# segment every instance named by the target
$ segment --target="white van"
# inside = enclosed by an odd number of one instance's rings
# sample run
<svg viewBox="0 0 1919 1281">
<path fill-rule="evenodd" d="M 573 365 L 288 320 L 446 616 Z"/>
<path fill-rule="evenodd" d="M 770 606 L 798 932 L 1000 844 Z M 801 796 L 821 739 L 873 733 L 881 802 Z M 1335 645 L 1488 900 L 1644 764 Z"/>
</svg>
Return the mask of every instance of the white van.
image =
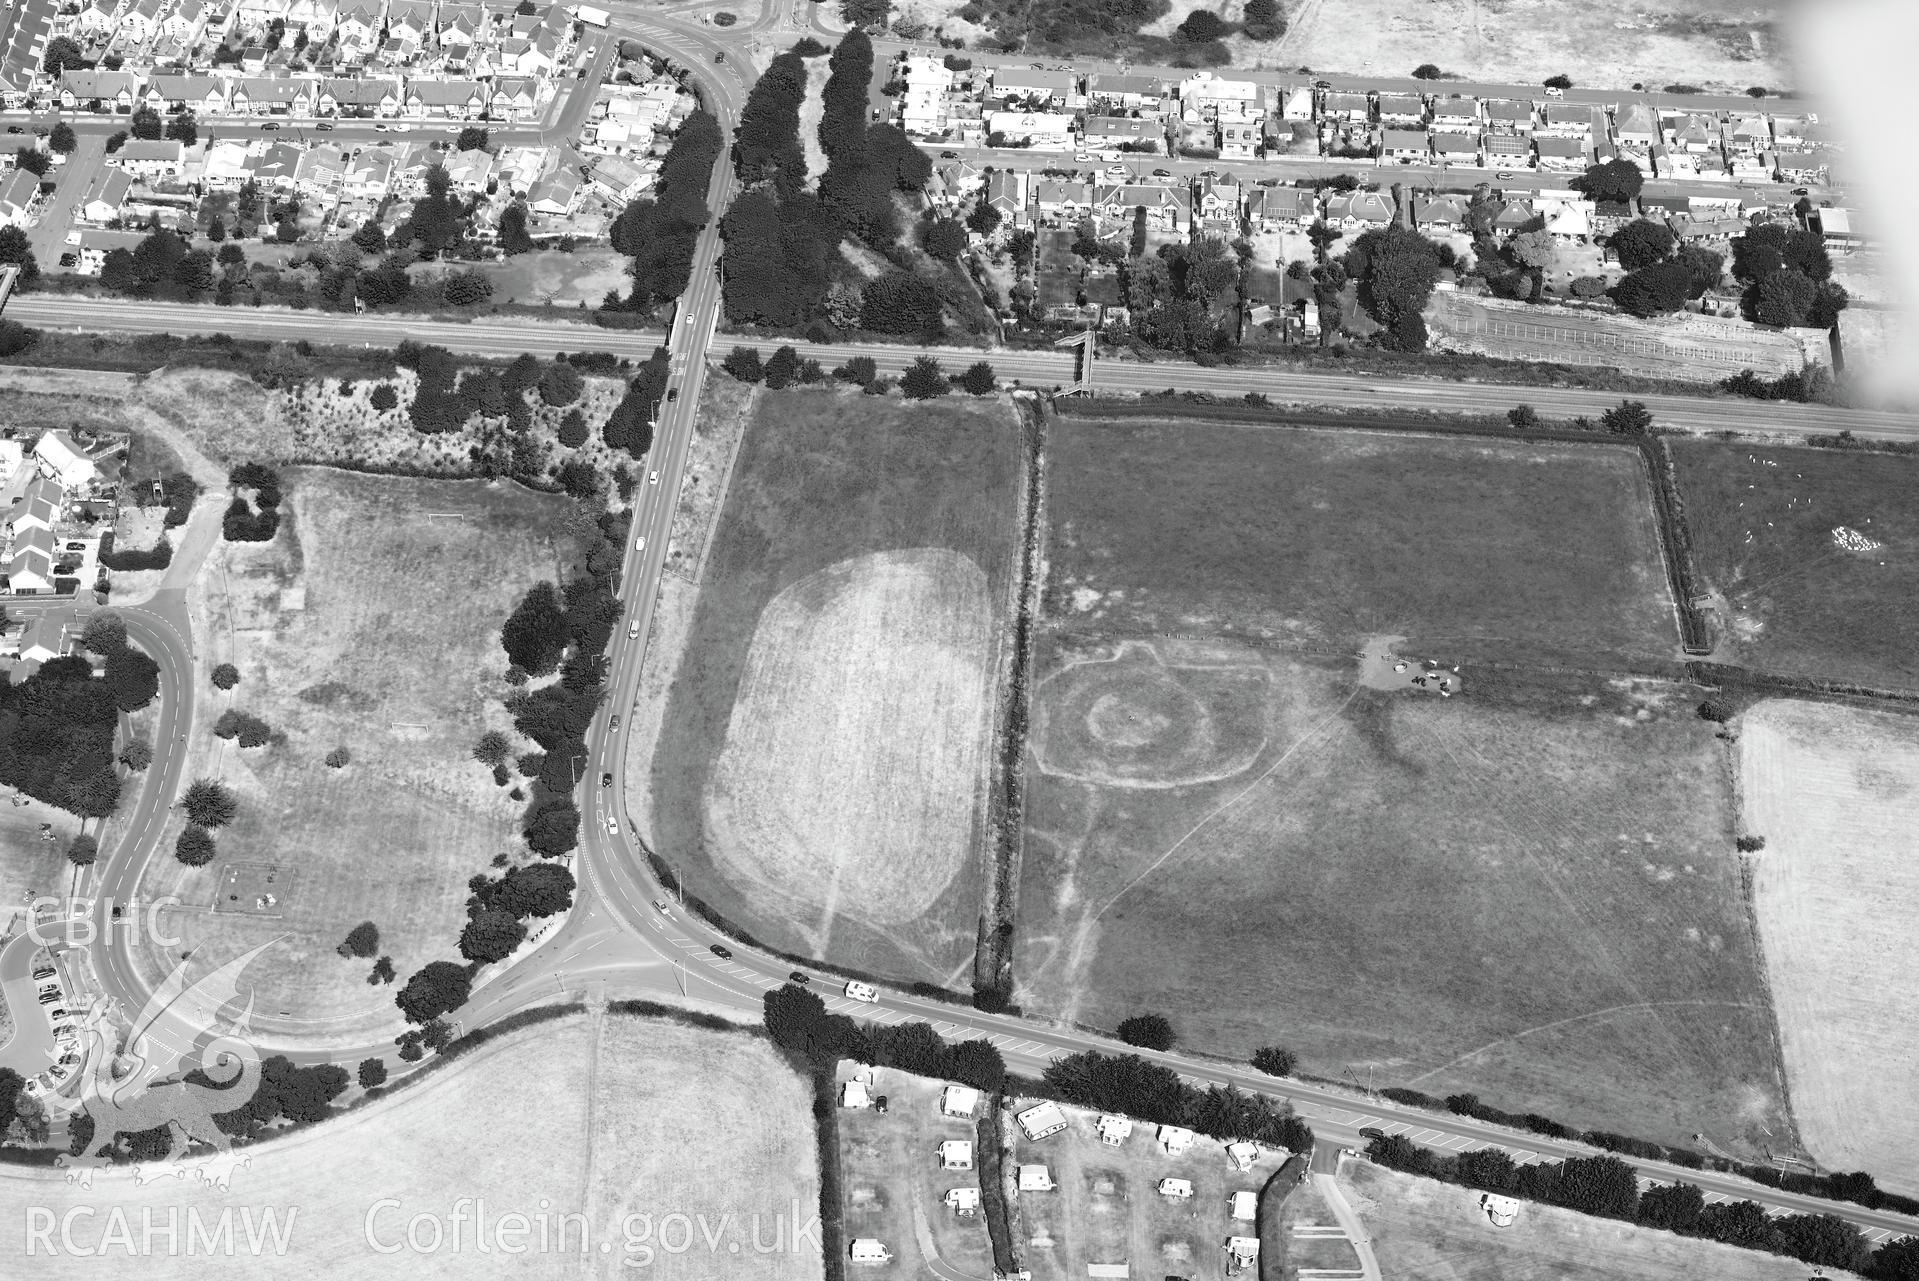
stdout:
<svg viewBox="0 0 1919 1281">
<path fill-rule="evenodd" d="M 872 986 L 866 983 L 858 981 L 849 981 L 846 985 L 844 991 L 846 997 L 852 1000 L 869 1003 L 877 1003 L 879 998 L 877 990 Z"/>
</svg>

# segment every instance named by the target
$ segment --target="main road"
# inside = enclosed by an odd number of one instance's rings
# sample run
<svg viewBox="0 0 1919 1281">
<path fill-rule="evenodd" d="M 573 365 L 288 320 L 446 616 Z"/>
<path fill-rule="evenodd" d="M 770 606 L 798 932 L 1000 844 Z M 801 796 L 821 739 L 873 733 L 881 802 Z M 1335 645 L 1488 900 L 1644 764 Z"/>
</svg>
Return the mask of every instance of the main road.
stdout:
<svg viewBox="0 0 1919 1281">
<path fill-rule="evenodd" d="M 636 494 L 623 578 L 625 613 L 612 645 L 607 704 L 588 733 L 577 900 L 565 924 L 524 958 L 482 985 L 458 1014 L 462 1029 L 480 1028 L 522 1008 L 611 990 L 676 997 L 754 1017 L 765 992 L 789 980 L 789 963 L 743 944 L 673 906 L 646 862 L 622 807 L 626 737 L 612 720 L 631 706 L 637 689 L 720 300 L 715 264 L 720 250 L 717 221 L 700 236 L 691 284 L 668 338 L 677 396 L 662 404 L 646 475 Z M 1363 1129 L 1378 1127 L 1452 1150 L 1498 1145 L 1526 1162 L 1588 1153 L 1584 1145 L 1515 1133 L 1466 1118 L 1399 1107 L 1339 1087 L 1267 1077 L 1247 1067 L 1191 1054 L 1146 1054 L 1196 1084 L 1231 1086 L 1288 1099 L 1327 1142 L 1359 1146 Z M 1074 1051 L 1128 1051 L 1109 1037 L 1045 1020 L 984 1012 L 889 989 L 877 1005 L 849 1001 L 821 980 L 819 988 L 833 1010 L 886 1023 L 925 1019 L 946 1037 L 983 1037 L 999 1047 L 1013 1069 L 1031 1073 Z M 1765 1188 L 1733 1177 L 1634 1160 L 1648 1179 L 1694 1182 L 1714 1198 L 1750 1198 L 1780 1212 L 1837 1213 L 1877 1238 L 1919 1233 L 1919 1220 Z M 102 887 L 120 887 L 158 847 L 159 799 L 174 794 L 182 759 L 165 736 L 128 836 L 102 875 Z M 163 728 L 172 734 L 190 713 L 191 656 L 186 633 L 157 617 L 130 623 L 130 631 L 162 661 Z M 677 26 L 633 35 L 695 58 L 708 104 L 727 126 L 737 117 L 738 76 L 718 77 L 703 56 L 718 47 L 706 33 Z M 522 342 L 523 327 L 402 323 L 410 336 L 467 351 L 554 350 Z M 1175 383 L 1245 392 L 1258 371 L 1107 365 L 1102 378 L 1140 371 L 1143 388 Z M 1356 387 L 1354 379 L 1317 379 L 1308 384 L 1361 398 L 1357 404 L 1382 409 L 1412 397 L 1425 383 Z M 128 958 L 111 945 L 98 967 L 104 984 L 125 1008 L 145 996 Z M 660 338 L 584 329 L 595 341 L 559 337 L 566 346 L 647 354 Z M 1065 381 L 1057 355 L 995 355 L 1006 373 Z M 287 1047 L 297 1061 L 344 1061 L 392 1053 L 389 1044 L 352 1047 Z M 807 350 L 826 361 L 865 351 L 897 369 L 919 353 L 918 349 L 852 346 Z M 169 307 L 165 326 L 137 311 L 119 311 L 123 324 L 178 332 L 194 310 Z M 721 210 L 734 185 L 729 165 L 720 164 L 709 188 L 710 208 Z M 260 314 L 218 311 L 230 333 L 260 333 L 244 324 Z M 1527 400 L 1551 412 L 1556 406 L 1541 389 L 1524 389 Z M 63 314 L 35 317 L 36 323 L 76 323 L 71 303 Z M 1585 412 L 1615 398 L 1577 402 Z M 1714 404 L 1672 397 L 1680 407 Z M 362 323 L 360 333 L 388 336 Z M 165 615 L 175 602 L 155 602 Z"/>
</svg>

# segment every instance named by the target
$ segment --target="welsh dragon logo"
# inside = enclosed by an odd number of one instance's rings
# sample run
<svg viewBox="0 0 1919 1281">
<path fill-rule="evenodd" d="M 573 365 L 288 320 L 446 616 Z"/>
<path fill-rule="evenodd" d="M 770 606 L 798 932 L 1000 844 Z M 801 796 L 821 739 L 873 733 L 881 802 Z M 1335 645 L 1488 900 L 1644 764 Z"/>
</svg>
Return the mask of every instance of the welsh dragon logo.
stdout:
<svg viewBox="0 0 1919 1281">
<path fill-rule="evenodd" d="M 240 1001 L 239 978 L 253 959 L 280 940 L 272 939 L 193 982 L 187 980 L 188 961 L 180 962 L 152 995 L 127 1036 L 124 1051 L 116 1055 L 117 1035 L 98 1007 L 81 1029 L 85 1054 L 80 1087 L 74 1096 L 56 1095 L 49 1100 L 51 1138 L 71 1142 L 71 1127 L 80 1113 L 92 1120 L 92 1131 L 83 1154 L 59 1160 L 78 1172 L 68 1177 L 89 1184 L 93 1168 L 109 1164 L 106 1154 L 118 1136 L 167 1126 L 172 1138 L 168 1161 L 178 1160 L 195 1141 L 216 1150 L 208 1165 L 227 1173 L 235 1163 L 230 1138 L 214 1123 L 213 1115 L 233 1111 L 251 1100 L 261 1081 L 261 1055 L 247 1037 L 253 1006 L 251 990 L 225 1030 L 219 1030 L 224 1010 Z M 205 1180 L 224 1188 L 223 1175 Z"/>
</svg>

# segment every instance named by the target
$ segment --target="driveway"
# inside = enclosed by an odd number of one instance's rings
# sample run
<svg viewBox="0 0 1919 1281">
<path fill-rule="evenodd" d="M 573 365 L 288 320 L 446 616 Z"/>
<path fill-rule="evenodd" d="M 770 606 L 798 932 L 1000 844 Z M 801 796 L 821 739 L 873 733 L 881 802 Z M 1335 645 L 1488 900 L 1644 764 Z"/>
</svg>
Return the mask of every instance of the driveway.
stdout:
<svg viewBox="0 0 1919 1281">
<path fill-rule="evenodd" d="M 63 166 L 49 170 L 46 178 L 56 181 L 56 191 L 47 200 L 29 237 L 36 259 L 43 271 L 57 271 L 61 253 L 68 251 L 65 241 L 80 204 L 104 165 L 105 139 L 97 134 L 80 134 L 77 148 Z"/>
</svg>

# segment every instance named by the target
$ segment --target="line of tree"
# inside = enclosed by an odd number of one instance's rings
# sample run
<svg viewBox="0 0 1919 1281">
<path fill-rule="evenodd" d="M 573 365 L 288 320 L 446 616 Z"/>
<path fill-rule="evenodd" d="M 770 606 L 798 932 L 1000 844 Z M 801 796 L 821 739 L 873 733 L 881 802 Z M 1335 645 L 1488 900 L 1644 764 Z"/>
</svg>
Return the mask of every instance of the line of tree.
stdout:
<svg viewBox="0 0 1919 1281">
<path fill-rule="evenodd" d="M 614 250 L 630 257 L 631 291 L 623 301 L 614 290 L 602 305 L 605 310 L 651 313 L 659 304 L 686 292 L 700 233 L 713 218 L 704 196 L 725 139 L 715 116 L 702 110 L 692 113 L 681 127 L 663 161 L 654 192 L 629 203 L 609 230 Z"/>
<path fill-rule="evenodd" d="M 670 377 L 670 361 L 666 348 L 660 345 L 627 383 L 627 389 L 602 426 L 602 439 L 609 448 L 626 451 L 636 459 L 644 458 L 651 448 L 659 407 L 665 397 Z"/>
<path fill-rule="evenodd" d="M 962 1083 L 992 1094 L 1005 1089 L 1007 1073 L 999 1048 L 980 1038 L 949 1044 L 925 1021 L 888 1025 L 862 1023 L 843 1015 L 827 1013 L 823 999 L 808 987 L 790 983 L 764 994 L 763 1005 L 765 1025 L 771 1040 L 814 1066 L 829 1068 L 841 1058 Z"/>
<path fill-rule="evenodd" d="M 732 157 L 740 183 L 750 187 L 765 181 L 772 182 L 783 196 L 803 190 L 807 172 L 804 149 L 799 138 L 799 113 L 806 93 L 807 69 L 798 50 L 789 50 L 776 56 L 749 92 L 736 129 Z"/>
<path fill-rule="evenodd" d="M 1147 1061 L 1137 1055 L 1106 1055 L 1089 1051 L 1058 1059 L 1047 1067 L 1040 1082 L 1031 1084 L 1034 1093 L 1095 1110 L 1121 1113 L 1146 1121 L 1188 1128 L 1224 1140 L 1253 1140 L 1281 1146 L 1298 1153 L 1312 1150 L 1313 1132 L 1286 1103 L 1230 1086 L 1201 1088 L 1186 1084 L 1173 1069 Z"/>
<path fill-rule="evenodd" d="M 1402 1135 L 1379 1135 L 1372 1138 L 1367 1155 L 1383 1166 L 1495 1193 L 1516 1196 L 1581 1212 L 1792 1257 L 1817 1266 L 1843 1268 L 1890 1281 L 1919 1278 L 1919 1243 L 1905 1237 L 1873 1251 L 1857 1227 L 1833 1214 L 1769 1216 L 1763 1206 L 1749 1200 L 1708 1204 L 1698 1186 L 1682 1183 L 1640 1190 L 1637 1172 L 1617 1156 L 1571 1158 L 1563 1162 L 1519 1165 L 1500 1147 L 1450 1155 L 1419 1146 Z"/>
</svg>

